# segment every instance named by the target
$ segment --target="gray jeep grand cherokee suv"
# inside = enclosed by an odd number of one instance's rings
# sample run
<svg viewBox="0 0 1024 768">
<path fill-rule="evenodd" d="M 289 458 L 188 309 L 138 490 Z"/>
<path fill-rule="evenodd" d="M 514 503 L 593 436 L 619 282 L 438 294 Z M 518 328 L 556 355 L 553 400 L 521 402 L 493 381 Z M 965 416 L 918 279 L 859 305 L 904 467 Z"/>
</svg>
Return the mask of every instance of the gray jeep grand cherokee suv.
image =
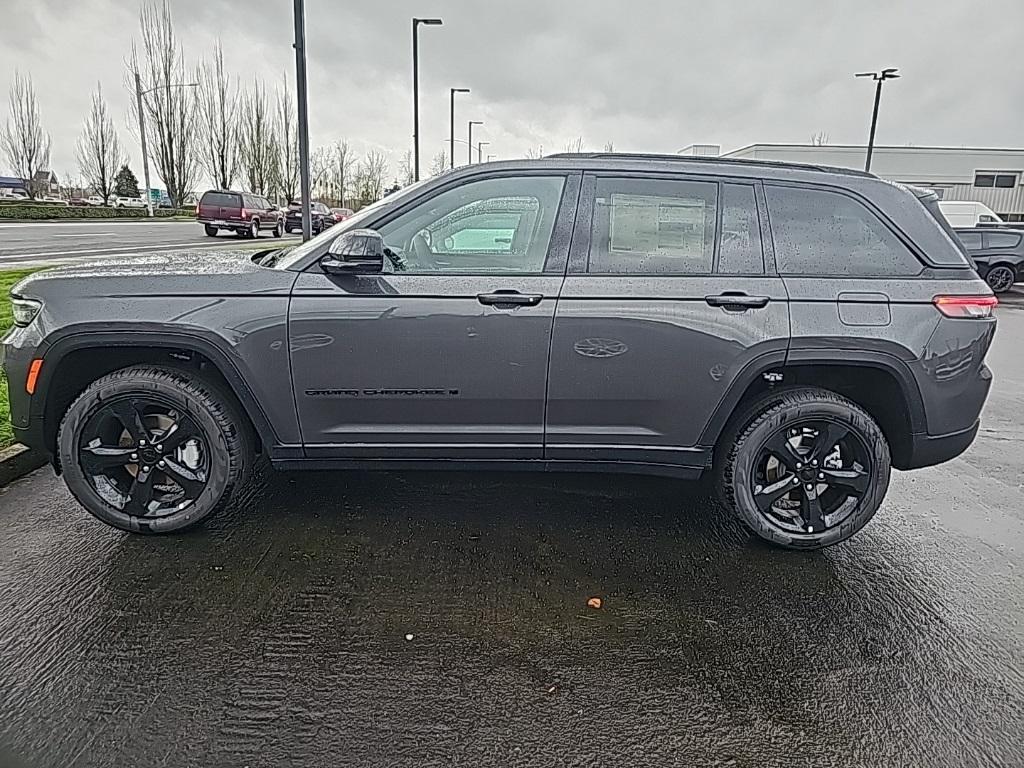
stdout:
<svg viewBox="0 0 1024 768">
<path fill-rule="evenodd" d="M 93 515 L 118 528 L 145 533 L 174 531 L 202 521 L 224 505 L 260 456 L 279 468 L 522 468 L 655 473 L 690 479 L 712 472 L 727 504 L 756 534 L 784 546 L 813 549 L 847 539 L 873 517 L 887 490 L 891 468 L 912 469 L 951 459 L 972 443 L 991 380 L 984 359 L 994 334 L 993 298 L 927 196 L 860 172 L 820 167 L 677 157 L 586 154 L 469 166 L 405 188 L 301 246 L 256 255 L 188 253 L 60 268 L 29 277 L 13 289 L 18 325 L 4 340 L 14 426 L 19 440 L 50 453 L 72 492 Z"/>
</svg>

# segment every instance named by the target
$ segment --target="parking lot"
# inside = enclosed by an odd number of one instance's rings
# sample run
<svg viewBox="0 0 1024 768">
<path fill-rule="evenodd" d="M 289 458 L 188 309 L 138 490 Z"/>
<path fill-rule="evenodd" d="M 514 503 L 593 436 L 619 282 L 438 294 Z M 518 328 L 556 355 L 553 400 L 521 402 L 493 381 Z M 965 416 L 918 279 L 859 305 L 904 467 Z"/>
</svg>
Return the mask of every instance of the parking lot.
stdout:
<svg viewBox="0 0 1024 768">
<path fill-rule="evenodd" d="M 47 469 L 0 490 L 0 742 L 28 765 L 446 766 L 459 765 L 836 765 L 1020 765 L 1024 751 L 1024 572 L 1019 561 L 1024 543 L 1024 367 L 1020 353 L 1024 314 L 1011 300 L 1000 312 L 1000 330 L 989 358 L 996 377 L 980 436 L 966 455 L 944 466 L 895 475 L 889 497 L 873 522 L 853 540 L 821 553 L 786 552 L 760 544 L 690 484 L 648 478 L 511 474 L 268 474 L 218 519 L 189 534 L 154 539 L 118 533 L 88 517 Z"/>
</svg>

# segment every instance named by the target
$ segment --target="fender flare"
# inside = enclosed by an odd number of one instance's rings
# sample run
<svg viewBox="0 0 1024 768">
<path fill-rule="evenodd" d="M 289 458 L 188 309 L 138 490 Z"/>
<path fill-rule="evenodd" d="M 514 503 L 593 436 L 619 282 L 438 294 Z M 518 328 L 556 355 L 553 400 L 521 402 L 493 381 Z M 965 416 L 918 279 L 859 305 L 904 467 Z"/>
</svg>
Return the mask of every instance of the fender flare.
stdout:
<svg viewBox="0 0 1024 768">
<path fill-rule="evenodd" d="M 128 348 L 137 347 L 160 348 L 189 351 L 203 355 L 215 365 L 227 383 L 231 391 L 252 423 L 266 450 L 282 444 L 275 429 L 246 381 L 229 355 L 213 342 L 201 336 L 177 329 L 173 331 L 150 329 L 138 326 L 128 329 L 111 330 L 108 323 L 103 329 L 76 329 L 49 337 L 36 353 L 45 360 L 40 373 L 39 386 L 42 391 L 50 393 L 53 372 L 58 369 L 60 363 L 69 353 L 83 349 L 117 347 Z M 33 398 L 30 408 L 30 418 L 42 420 L 49 397 Z"/>
<path fill-rule="evenodd" d="M 786 367 L 800 365 L 848 366 L 880 369 L 892 375 L 899 385 L 906 404 L 911 434 L 926 433 L 926 419 L 923 401 L 918 385 L 907 363 L 896 355 L 874 350 L 843 350 L 839 353 L 821 349 L 791 349 L 788 354 L 781 352 L 770 352 L 759 356 L 748 362 L 736 377 L 702 433 L 699 445 L 708 448 L 715 446 L 717 442 L 747 389 L 761 376 L 770 371 L 779 371 L 785 374 Z"/>
</svg>

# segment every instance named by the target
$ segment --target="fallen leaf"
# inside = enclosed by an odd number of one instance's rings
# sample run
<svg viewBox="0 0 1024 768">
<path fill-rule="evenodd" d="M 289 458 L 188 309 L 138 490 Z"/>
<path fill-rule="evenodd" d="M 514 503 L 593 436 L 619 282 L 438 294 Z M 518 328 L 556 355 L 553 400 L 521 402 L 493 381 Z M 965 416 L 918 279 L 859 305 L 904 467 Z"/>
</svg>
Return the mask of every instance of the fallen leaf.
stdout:
<svg viewBox="0 0 1024 768">
<path fill-rule="evenodd" d="M 407 641 L 411 641 L 414 639 L 414 635 L 410 633 L 405 635 L 405 640 Z"/>
<path fill-rule="evenodd" d="M 549 694 L 554 694 L 557 690 L 557 684 L 555 684 L 550 686 L 547 690 L 548 695 Z"/>
<path fill-rule="evenodd" d="M 599 609 L 602 607 L 603 603 L 602 599 L 599 597 L 591 597 L 587 602 L 588 607 L 595 609 Z"/>
</svg>

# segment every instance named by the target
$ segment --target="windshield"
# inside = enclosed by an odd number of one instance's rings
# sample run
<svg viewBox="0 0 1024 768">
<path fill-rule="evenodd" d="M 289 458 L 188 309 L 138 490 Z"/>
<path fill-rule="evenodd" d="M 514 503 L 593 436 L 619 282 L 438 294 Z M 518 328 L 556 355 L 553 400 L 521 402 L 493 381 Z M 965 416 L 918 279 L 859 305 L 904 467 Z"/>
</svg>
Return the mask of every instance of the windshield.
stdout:
<svg viewBox="0 0 1024 768">
<path fill-rule="evenodd" d="M 261 266 L 277 269 L 287 269 L 299 262 L 307 256 L 323 248 L 343 232 L 362 227 L 365 222 L 373 218 L 381 209 L 398 203 L 421 188 L 432 179 L 427 178 L 412 184 L 363 208 L 337 225 L 325 230 L 319 235 L 302 244 L 289 248 L 284 248 L 269 255 L 261 262 Z"/>
</svg>

